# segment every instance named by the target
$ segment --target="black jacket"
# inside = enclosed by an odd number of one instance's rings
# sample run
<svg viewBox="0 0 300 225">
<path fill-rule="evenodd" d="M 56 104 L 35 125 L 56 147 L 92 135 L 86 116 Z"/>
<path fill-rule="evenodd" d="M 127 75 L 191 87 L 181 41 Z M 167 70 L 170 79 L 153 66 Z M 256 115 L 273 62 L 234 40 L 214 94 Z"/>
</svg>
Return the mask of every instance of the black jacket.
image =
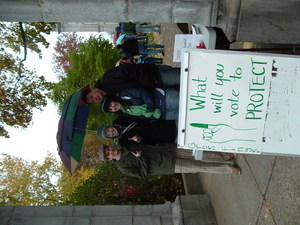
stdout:
<svg viewBox="0 0 300 225">
<path fill-rule="evenodd" d="M 137 88 L 153 89 L 159 87 L 163 87 L 162 82 L 161 75 L 157 66 L 153 64 L 123 64 L 119 66 L 112 69 L 108 71 L 96 82 L 95 87 L 107 92 L 109 96 L 110 95 L 115 95 L 119 91 L 124 89 Z"/>
<path fill-rule="evenodd" d="M 132 57 L 136 55 L 137 55 L 141 54 L 139 52 L 138 41 L 135 39 L 130 39 L 126 40 L 122 45 L 118 45 L 121 46 L 117 48 L 120 48 L 120 52 L 126 56 L 128 57 Z"/>
<path fill-rule="evenodd" d="M 126 131 L 119 139 L 119 144 L 122 146 L 126 146 L 134 144 L 151 145 L 161 144 L 172 143 L 174 144 L 177 136 L 177 127 L 175 121 L 167 120 L 159 120 L 151 122 L 148 121 L 135 119 L 135 120 L 125 117 L 120 116 L 119 118 L 115 120 L 113 124 L 117 124 L 123 127 L 126 127 L 133 122 L 136 122 L 136 125 L 132 128 Z M 132 138 L 134 136 L 139 136 L 142 140 L 138 143 L 128 139 Z"/>
<path fill-rule="evenodd" d="M 175 166 L 176 146 L 173 144 L 167 144 L 163 145 L 155 145 L 157 146 L 149 145 L 132 145 L 128 146 L 122 150 L 122 156 L 120 160 L 115 162 L 120 171 L 127 175 L 142 178 L 144 178 L 148 176 L 157 175 L 173 174 L 175 170 Z M 141 157 L 136 157 L 130 152 L 136 152 L 138 151 L 142 151 Z"/>
</svg>

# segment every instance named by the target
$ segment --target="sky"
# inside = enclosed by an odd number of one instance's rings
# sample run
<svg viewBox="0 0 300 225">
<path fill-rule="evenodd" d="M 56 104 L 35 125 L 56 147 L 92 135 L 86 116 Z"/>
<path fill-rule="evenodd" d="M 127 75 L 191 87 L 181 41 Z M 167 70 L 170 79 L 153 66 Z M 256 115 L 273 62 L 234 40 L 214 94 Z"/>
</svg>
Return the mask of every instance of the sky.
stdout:
<svg viewBox="0 0 300 225">
<path fill-rule="evenodd" d="M 53 103 L 49 100 L 47 105 L 42 112 L 41 110 L 34 109 L 33 118 L 33 124 L 25 129 L 17 129 L 6 126 L 4 127 L 9 131 L 10 139 L 0 137 L 0 153 L 5 153 L 22 158 L 26 160 L 37 160 L 42 161 L 46 156 L 48 152 L 52 153 L 58 159 L 56 139 L 57 125 L 59 118 L 57 111 Z M 51 32 L 51 34 L 47 36 L 47 40 L 50 44 L 49 49 L 42 48 L 43 59 L 39 59 L 38 55 L 34 53 L 28 52 L 27 58 L 24 64 L 30 69 L 36 68 L 37 74 L 45 76 L 48 81 L 57 81 L 56 76 L 52 71 L 51 56 L 58 34 L 57 32 Z"/>
<path fill-rule="evenodd" d="M 60 117 L 53 103 L 49 99 L 47 106 L 41 111 L 35 109 L 33 115 L 33 124 L 25 129 L 16 129 L 6 126 L 4 127 L 9 131 L 10 138 L 8 139 L 0 136 L 0 154 L 5 153 L 9 154 L 13 156 L 20 157 L 28 161 L 35 160 L 42 162 L 47 155 L 47 151 L 51 153 L 59 160 L 60 160 L 57 150 L 56 136 L 58 123 Z M 48 81 L 57 81 L 56 75 L 52 72 L 53 65 L 51 64 L 52 60 L 51 56 L 54 51 L 54 47 L 58 34 L 57 32 L 51 32 L 51 34 L 46 36 L 47 40 L 50 44 L 49 49 L 42 48 L 43 59 L 39 59 L 37 54 L 32 53 L 28 53 L 26 62 L 24 64 L 29 68 L 35 68 L 38 75 L 44 75 Z M 86 37 L 93 33 L 77 33 L 81 36 L 84 35 Z"/>
</svg>

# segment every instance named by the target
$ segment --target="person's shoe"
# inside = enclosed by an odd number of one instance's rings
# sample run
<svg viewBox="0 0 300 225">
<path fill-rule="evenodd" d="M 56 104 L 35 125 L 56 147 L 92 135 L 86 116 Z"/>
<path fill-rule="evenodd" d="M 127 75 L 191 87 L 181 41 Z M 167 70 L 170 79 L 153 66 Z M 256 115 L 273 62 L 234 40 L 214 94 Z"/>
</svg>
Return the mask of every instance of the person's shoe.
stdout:
<svg viewBox="0 0 300 225">
<path fill-rule="evenodd" d="M 232 165 L 232 173 L 237 175 L 241 175 L 242 173 L 242 172 L 241 168 L 237 165 Z"/>
<path fill-rule="evenodd" d="M 237 155 L 236 153 L 228 153 L 229 158 L 228 161 L 232 161 L 232 160 L 236 159 Z"/>
</svg>

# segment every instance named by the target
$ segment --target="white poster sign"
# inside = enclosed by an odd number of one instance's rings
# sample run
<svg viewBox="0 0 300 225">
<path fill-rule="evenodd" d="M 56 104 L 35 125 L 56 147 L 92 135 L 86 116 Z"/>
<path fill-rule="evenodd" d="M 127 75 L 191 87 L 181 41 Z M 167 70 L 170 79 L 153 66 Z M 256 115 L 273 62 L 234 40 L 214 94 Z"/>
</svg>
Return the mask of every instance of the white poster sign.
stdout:
<svg viewBox="0 0 300 225">
<path fill-rule="evenodd" d="M 283 67 L 292 68 L 293 73 L 299 74 L 299 58 L 290 58 L 278 55 L 250 53 L 244 53 L 229 51 L 203 50 L 191 50 L 185 49 L 183 57 L 181 79 L 180 102 L 178 146 L 184 148 L 207 151 L 218 151 L 259 154 L 263 151 L 263 147 L 266 137 L 264 133 L 266 122 L 270 91 L 270 86 L 272 78 L 278 76 L 278 71 L 285 71 Z"/>
<path fill-rule="evenodd" d="M 184 49 L 183 59 L 181 69 L 180 100 L 180 105 L 178 127 L 178 147 L 196 150 L 209 151 L 218 151 L 242 153 L 288 155 L 300 155 L 300 140 L 299 136 L 300 118 L 300 56 L 265 54 L 197 49 Z"/>
</svg>

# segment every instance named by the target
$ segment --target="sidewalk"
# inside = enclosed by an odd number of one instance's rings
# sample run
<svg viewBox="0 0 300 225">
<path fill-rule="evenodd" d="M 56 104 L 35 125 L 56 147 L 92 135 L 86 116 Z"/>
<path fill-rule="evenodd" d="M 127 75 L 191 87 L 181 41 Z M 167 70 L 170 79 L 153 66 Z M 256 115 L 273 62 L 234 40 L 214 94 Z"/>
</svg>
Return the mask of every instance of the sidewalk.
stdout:
<svg viewBox="0 0 300 225">
<path fill-rule="evenodd" d="M 186 188 L 192 190 L 190 194 L 195 194 L 204 193 L 210 196 L 212 205 L 214 209 L 219 225 L 300 225 L 300 158 L 258 155 L 245 155 L 241 154 L 236 159 L 237 163 L 242 169 L 242 175 L 227 175 L 205 174 L 203 173 L 196 175 L 187 176 L 185 183 Z M 176 24 L 162 24 L 159 39 L 165 46 L 165 51 L 164 64 L 179 66 L 181 65 L 172 63 L 173 55 L 174 34 L 182 33 Z"/>
<path fill-rule="evenodd" d="M 202 185 L 203 191 L 211 197 L 211 201 L 218 221 L 219 225 L 300 225 L 300 158 L 258 155 L 238 155 L 237 159 L 237 163 L 242 169 L 242 175 L 238 176 L 234 175 L 225 175 L 199 174 L 200 182 Z"/>
<path fill-rule="evenodd" d="M 182 34 L 182 32 L 175 23 L 161 23 L 161 29 L 160 27 L 161 33 L 158 37 L 159 41 L 159 42 L 163 44 L 164 46 L 165 55 L 164 58 L 163 63 L 174 67 L 180 67 L 180 63 L 174 63 L 173 60 L 173 52 L 174 48 L 175 34 Z"/>
</svg>

